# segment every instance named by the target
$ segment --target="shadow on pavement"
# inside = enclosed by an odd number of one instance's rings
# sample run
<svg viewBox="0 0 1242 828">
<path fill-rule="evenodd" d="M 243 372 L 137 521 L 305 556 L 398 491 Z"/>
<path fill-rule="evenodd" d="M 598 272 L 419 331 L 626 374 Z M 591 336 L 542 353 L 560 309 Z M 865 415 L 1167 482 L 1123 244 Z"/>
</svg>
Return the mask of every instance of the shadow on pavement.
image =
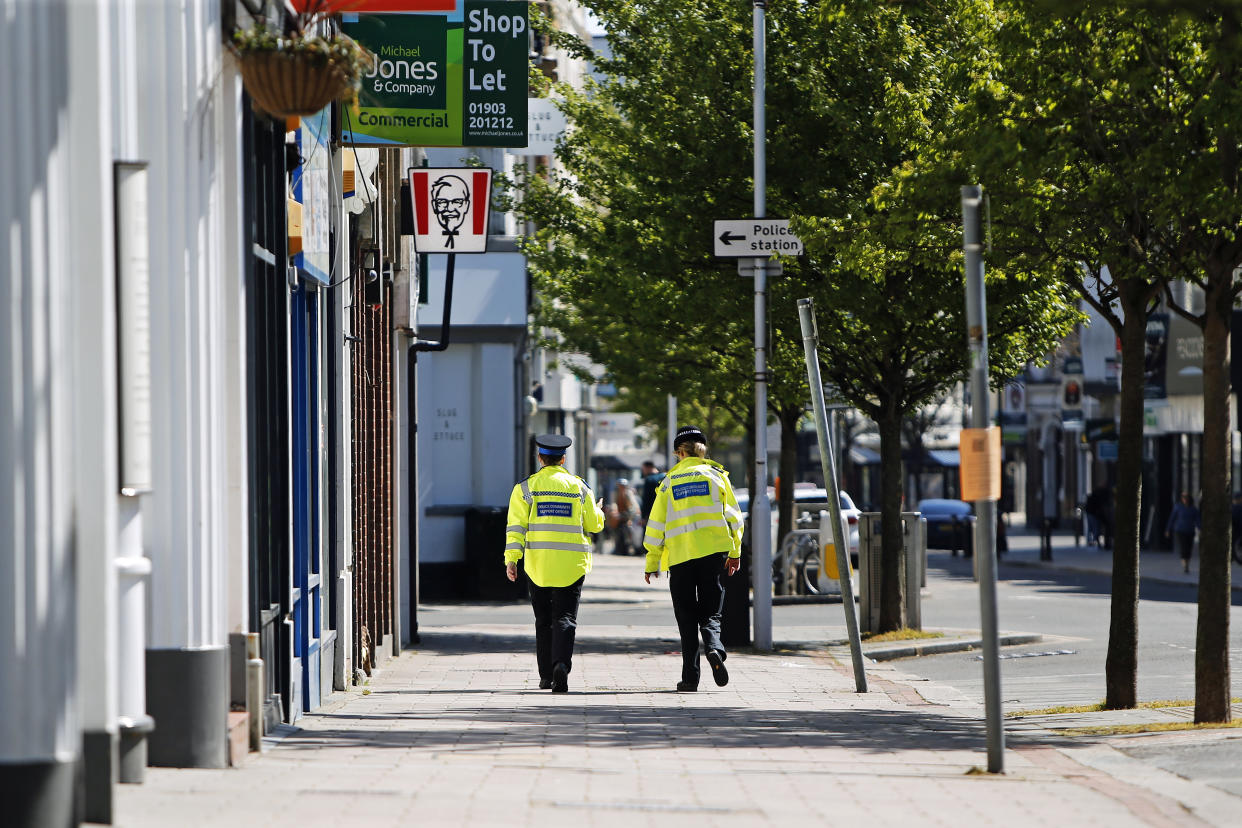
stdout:
<svg viewBox="0 0 1242 828">
<path fill-rule="evenodd" d="M 1003 581 L 1009 581 L 1031 587 L 1038 591 L 1071 594 L 1111 595 L 1111 576 L 1107 574 L 1041 568 L 1008 564 L 1002 559 L 997 576 Z M 1197 604 L 1197 585 L 1161 583 L 1140 580 L 1140 600 Z M 928 568 L 955 580 L 973 580 L 972 559 L 933 552 L 928 558 Z M 1233 606 L 1242 606 L 1242 595 L 1236 590 L 1231 597 Z"/>
<path fill-rule="evenodd" d="M 414 649 L 423 654 L 434 652 L 445 655 L 459 655 L 471 653 L 494 652 L 529 654 L 534 664 L 534 631 L 532 622 L 529 633 L 518 634 L 483 631 L 446 631 L 420 628 L 421 643 Z M 579 624 L 575 652 L 576 656 L 595 654 L 646 654 L 663 656 L 673 651 L 680 652 L 680 640 L 675 637 L 676 629 L 671 627 L 669 636 L 632 638 L 597 636 L 591 634 L 589 625 Z"/>
<path fill-rule="evenodd" d="M 444 709 L 376 714 L 335 713 L 304 718 L 305 729 L 283 740 L 285 749 L 350 748 L 366 747 L 435 750 L 511 749 L 561 747 L 574 748 L 700 748 L 716 750 L 805 749 L 841 748 L 872 755 L 917 750 L 978 752 L 986 742 L 984 722 L 971 718 L 906 710 L 784 710 L 727 706 L 685 707 L 671 703 L 626 708 L 595 701 L 577 703 L 584 694 L 558 696 L 531 691 L 529 703 L 504 709 L 486 708 Z M 1084 738 L 1069 739 L 1051 734 L 1029 733 L 1009 741 L 1029 745 L 1083 745 Z M 376 728 L 351 725 L 375 720 Z M 668 694 L 658 690 L 651 695 L 662 698 Z"/>
<path fill-rule="evenodd" d="M 692 697 L 665 688 L 581 687 L 561 696 L 529 687 L 505 686 L 509 679 L 484 688 L 444 688 L 374 687 L 369 696 L 383 711 L 316 713 L 301 719 L 302 730 L 281 742 L 284 749 L 303 750 L 365 747 L 457 751 L 561 747 L 686 748 L 747 751 L 759 748 L 842 748 L 877 755 L 914 750 L 979 752 L 986 742 L 984 721 L 974 716 L 944 709 L 814 709 L 815 691 L 802 691 L 808 702 L 795 710 L 746 705 L 744 690 L 732 696 L 733 704 L 710 703 L 711 689 Z M 477 631 L 429 631 L 415 656 L 468 656 L 475 653 L 529 652 L 533 636 Z M 578 652 L 666 655 L 665 643 L 656 639 L 591 638 L 582 642 Z M 1037 731 L 1010 735 L 1011 740 L 1026 745 L 1082 745 L 1085 741 Z M 504 707 L 453 703 L 451 699 L 498 695 L 505 698 Z M 474 672 L 529 674 L 533 664 L 516 669 L 478 668 L 455 662 L 462 675 Z M 649 696 L 650 702 L 609 703 L 606 698 Z M 756 695 L 766 697 L 770 691 L 759 688 Z"/>
</svg>

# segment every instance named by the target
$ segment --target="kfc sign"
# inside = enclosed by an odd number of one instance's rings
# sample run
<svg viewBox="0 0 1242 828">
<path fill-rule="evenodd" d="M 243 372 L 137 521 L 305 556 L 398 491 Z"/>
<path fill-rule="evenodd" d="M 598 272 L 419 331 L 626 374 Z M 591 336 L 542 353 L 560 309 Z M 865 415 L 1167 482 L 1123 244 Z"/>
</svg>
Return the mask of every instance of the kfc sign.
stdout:
<svg viewBox="0 0 1242 828">
<path fill-rule="evenodd" d="M 418 168 L 410 168 L 410 191 L 415 222 L 415 247 L 418 253 L 486 253 L 489 218 L 492 170 L 487 168 Z"/>
</svg>

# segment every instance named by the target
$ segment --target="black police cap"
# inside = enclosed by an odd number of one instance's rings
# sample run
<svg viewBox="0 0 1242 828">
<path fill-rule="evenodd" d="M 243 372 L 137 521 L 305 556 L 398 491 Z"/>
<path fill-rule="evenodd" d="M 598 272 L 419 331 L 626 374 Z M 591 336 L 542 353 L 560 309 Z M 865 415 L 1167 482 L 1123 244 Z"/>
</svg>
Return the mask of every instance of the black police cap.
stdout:
<svg viewBox="0 0 1242 828">
<path fill-rule="evenodd" d="M 706 438 L 699 428 L 692 426 L 682 426 L 678 430 L 674 440 L 674 447 L 675 449 L 683 443 L 690 442 L 700 442 L 706 444 Z"/>
<path fill-rule="evenodd" d="M 552 455 L 557 455 L 564 454 L 567 449 L 572 445 L 572 440 L 568 436 L 556 434 L 546 434 L 542 435 L 538 435 L 535 440 L 541 454 Z"/>
</svg>

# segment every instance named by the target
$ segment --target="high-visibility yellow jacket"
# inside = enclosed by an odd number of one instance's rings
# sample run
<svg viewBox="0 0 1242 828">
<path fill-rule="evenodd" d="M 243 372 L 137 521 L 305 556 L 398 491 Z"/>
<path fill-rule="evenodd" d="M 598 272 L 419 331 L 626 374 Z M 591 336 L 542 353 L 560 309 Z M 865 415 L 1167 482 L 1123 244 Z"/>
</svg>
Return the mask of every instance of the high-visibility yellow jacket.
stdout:
<svg viewBox="0 0 1242 828">
<path fill-rule="evenodd" d="M 651 573 L 689 560 L 723 552 L 732 558 L 739 558 L 744 525 L 742 515 L 725 469 L 715 461 L 694 457 L 681 460 L 672 468 L 657 489 L 655 501 L 645 528 L 644 545 L 647 550 L 645 571 Z"/>
<path fill-rule="evenodd" d="M 559 465 L 548 465 L 514 487 L 509 502 L 504 556 L 506 565 L 525 558 L 524 569 L 534 584 L 546 587 L 562 587 L 571 585 L 590 571 L 592 564 L 590 533 L 602 531 L 605 516 L 596 503 L 591 490 L 585 482 Z"/>
</svg>

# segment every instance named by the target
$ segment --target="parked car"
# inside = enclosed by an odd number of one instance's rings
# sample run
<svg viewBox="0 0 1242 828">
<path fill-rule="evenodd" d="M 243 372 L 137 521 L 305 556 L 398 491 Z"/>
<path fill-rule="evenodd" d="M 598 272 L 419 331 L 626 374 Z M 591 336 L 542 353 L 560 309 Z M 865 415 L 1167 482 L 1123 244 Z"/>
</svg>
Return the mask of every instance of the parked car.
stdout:
<svg viewBox="0 0 1242 828">
<path fill-rule="evenodd" d="M 853 561 L 857 566 L 858 542 L 858 522 L 861 512 L 847 493 L 840 491 L 840 507 L 849 527 L 849 546 Z M 822 488 L 795 486 L 794 503 L 827 503 L 826 490 Z M 775 534 L 778 515 L 774 489 L 768 487 L 768 498 L 771 505 L 773 544 L 775 544 Z M 749 493 L 748 489 L 738 489 L 734 491 L 743 515 L 748 515 Z"/>
<path fill-rule="evenodd" d="M 960 500 L 946 499 L 926 499 L 918 502 L 917 509 L 926 520 L 927 549 L 952 550 L 955 554 L 959 549 L 968 554 L 972 547 L 970 535 L 970 520 L 973 515 L 973 507 L 968 503 Z"/>
</svg>

